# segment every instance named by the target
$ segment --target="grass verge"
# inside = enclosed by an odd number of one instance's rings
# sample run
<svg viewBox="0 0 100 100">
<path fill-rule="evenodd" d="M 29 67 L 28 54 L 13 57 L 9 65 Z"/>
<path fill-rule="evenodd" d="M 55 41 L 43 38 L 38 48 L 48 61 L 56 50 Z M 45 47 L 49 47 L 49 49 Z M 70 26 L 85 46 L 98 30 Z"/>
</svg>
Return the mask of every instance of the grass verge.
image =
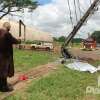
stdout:
<svg viewBox="0 0 100 100">
<path fill-rule="evenodd" d="M 43 51 L 45 52 L 39 51 L 41 52 L 37 51 L 32 51 L 22 50 L 14 49 L 14 60 L 16 72 L 27 71 L 27 70 L 35 67 L 39 65 L 46 64 L 46 63 L 54 61 L 56 59 L 57 55 L 53 54 L 53 52 L 47 52 Z"/>
<path fill-rule="evenodd" d="M 91 93 L 92 94 L 86 94 L 86 90 L 87 86 L 90 86 L 97 87 L 97 79 L 99 75 L 99 73 L 89 74 L 91 73 L 86 72 L 82 72 L 74 71 L 64 67 L 65 66 L 59 66 L 58 70 L 54 72 L 53 72 L 47 76 L 43 77 L 40 79 L 35 80 L 30 84 L 29 85 L 26 89 L 20 92 L 19 90 L 15 95 L 5 98 L 7 99 L 4 100 L 93 100 L 91 99 L 96 100 L 100 100 L 100 95 L 95 95 Z M 93 99 L 94 98 L 96 99 Z"/>
</svg>

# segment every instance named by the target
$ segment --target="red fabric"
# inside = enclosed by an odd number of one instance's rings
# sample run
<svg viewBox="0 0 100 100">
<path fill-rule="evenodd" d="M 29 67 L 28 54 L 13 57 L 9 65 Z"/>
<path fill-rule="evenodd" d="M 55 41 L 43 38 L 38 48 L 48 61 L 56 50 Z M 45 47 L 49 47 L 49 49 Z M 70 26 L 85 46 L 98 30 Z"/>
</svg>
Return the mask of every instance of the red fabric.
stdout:
<svg viewBox="0 0 100 100">
<path fill-rule="evenodd" d="M 29 78 L 25 75 L 21 75 L 20 77 L 19 75 L 19 79 L 20 81 L 27 80 Z"/>
</svg>

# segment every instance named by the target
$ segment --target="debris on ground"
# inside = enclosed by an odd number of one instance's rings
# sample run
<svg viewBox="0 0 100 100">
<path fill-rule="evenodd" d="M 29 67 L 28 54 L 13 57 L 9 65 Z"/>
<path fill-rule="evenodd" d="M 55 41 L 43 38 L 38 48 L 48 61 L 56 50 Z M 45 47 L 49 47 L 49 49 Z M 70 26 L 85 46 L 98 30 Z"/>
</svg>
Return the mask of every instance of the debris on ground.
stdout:
<svg viewBox="0 0 100 100">
<path fill-rule="evenodd" d="M 87 72 L 94 73 L 100 70 L 100 66 L 97 68 L 94 66 L 88 63 L 79 61 L 74 61 L 73 63 L 65 64 L 64 65 L 68 68 L 75 70 L 82 71 L 83 72 Z"/>
</svg>

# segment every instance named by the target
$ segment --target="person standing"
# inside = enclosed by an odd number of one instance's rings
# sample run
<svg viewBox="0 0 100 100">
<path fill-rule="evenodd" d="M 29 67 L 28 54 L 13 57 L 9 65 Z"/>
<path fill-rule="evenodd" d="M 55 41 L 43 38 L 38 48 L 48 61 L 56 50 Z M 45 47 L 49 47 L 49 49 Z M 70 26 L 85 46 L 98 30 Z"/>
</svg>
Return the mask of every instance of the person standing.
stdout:
<svg viewBox="0 0 100 100">
<path fill-rule="evenodd" d="M 14 76 L 14 69 L 13 54 L 13 44 L 17 44 L 21 43 L 21 40 L 19 39 L 15 39 L 17 38 L 13 37 L 9 31 L 10 31 L 11 26 L 9 22 L 5 22 L 3 25 L 3 26 L 0 30 L 0 91 L 3 92 L 8 92 L 13 90 L 13 88 L 12 88 L 8 85 L 7 78 L 10 77 Z"/>
</svg>

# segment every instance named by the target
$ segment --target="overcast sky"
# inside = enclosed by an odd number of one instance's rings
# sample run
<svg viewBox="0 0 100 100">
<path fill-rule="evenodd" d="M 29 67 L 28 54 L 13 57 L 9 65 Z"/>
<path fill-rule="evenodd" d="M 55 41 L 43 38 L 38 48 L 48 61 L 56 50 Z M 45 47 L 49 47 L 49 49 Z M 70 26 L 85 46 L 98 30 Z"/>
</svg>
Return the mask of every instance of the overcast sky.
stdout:
<svg viewBox="0 0 100 100">
<path fill-rule="evenodd" d="M 22 19 L 25 23 L 26 24 L 30 26 L 34 26 L 44 31 L 48 32 L 54 36 L 59 36 L 63 35 L 66 36 L 72 31 L 72 27 L 69 14 L 68 4 L 67 2 L 68 0 L 39 0 L 39 3 L 43 5 L 39 6 L 38 7 L 33 13 L 29 13 L 25 10 L 24 14 L 18 14 L 22 16 L 23 17 L 13 17 L 15 18 L 10 17 L 8 18 L 19 20 L 17 19 Z M 84 25 L 78 33 L 77 36 L 78 37 L 86 38 L 87 37 L 87 33 L 92 32 L 95 30 L 100 30 L 100 18 L 99 20 L 100 16 L 100 12 L 98 11 L 99 12 L 95 12 L 95 14 L 91 17 L 89 19 Z M 80 0 L 81 9 L 82 13 L 81 11 L 81 16 L 83 15 L 90 5 L 90 0 L 84 0 Z M 77 23 L 75 19 L 75 12 L 74 14 L 75 10 L 73 1 L 75 0 L 69 0 L 70 1 L 70 5 L 72 13 L 72 14 L 74 25 Z M 79 9 L 77 4 L 77 9 L 78 19 L 79 21 L 80 15 Z M 77 1 L 79 0 L 76 0 Z M 94 0 L 91 0 L 92 1 Z"/>
</svg>

